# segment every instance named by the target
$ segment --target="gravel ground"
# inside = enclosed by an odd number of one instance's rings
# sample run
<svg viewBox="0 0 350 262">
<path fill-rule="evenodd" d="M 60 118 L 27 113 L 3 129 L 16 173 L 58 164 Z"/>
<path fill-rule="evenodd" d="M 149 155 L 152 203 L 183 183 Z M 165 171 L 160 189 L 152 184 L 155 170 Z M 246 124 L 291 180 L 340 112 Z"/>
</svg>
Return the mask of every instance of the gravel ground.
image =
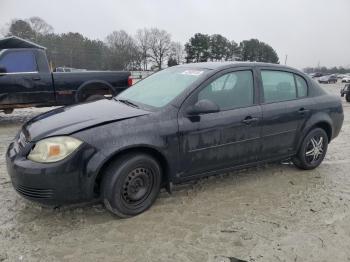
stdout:
<svg viewBox="0 0 350 262">
<path fill-rule="evenodd" d="M 101 204 L 70 207 L 55 209 L 40 206 L 25 200 L 16 194 L 9 181 L 4 160 L 5 149 L 23 122 L 46 109 L 25 109 L 16 111 L 11 115 L 0 114 L 0 261 L 233 261 L 233 257 L 248 261 L 350 261 L 350 157 L 350 104 L 343 101 L 345 120 L 340 136 L 330 144 L 328 153 L 322 165 L 314 171 L 301 171 L 288 164 L 272 164 L 201 180 L 194 184 L 178 187 L 172 196 L 162 192 L 156 203 L 149 211 L 134 218 L 121 220 L 108 213 Z M 323 85 L 327 90 L 338 95 L 341 83 L 333 85 Z"/>
</svg>

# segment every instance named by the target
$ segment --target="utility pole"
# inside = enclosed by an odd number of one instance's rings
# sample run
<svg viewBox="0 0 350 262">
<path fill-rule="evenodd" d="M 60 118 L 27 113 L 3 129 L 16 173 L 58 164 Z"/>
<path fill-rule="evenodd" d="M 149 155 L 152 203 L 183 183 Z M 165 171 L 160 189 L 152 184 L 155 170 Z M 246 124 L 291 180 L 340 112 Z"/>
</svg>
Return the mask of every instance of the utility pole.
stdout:
<svg viewBox="0 0 350 262">
<path fill-rule="evenodd" d="M 70 53 L 70 67 L 74 67 L 72 66 L 73 62 L 73 51 L 71 48 Z"/>
<path fill-rule="evenodd" d="M 287 65 L 288 54 L 286 54 L 285 59 L 285 63 L 283 64 Z"/>
</svg>

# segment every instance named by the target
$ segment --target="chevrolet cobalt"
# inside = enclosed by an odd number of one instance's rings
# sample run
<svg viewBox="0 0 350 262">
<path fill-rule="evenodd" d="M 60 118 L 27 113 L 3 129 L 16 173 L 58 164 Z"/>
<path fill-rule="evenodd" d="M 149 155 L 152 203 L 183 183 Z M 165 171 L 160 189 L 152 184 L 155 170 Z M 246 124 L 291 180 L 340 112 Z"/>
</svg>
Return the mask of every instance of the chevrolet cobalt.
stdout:
<svg viewBox="0 0 350 262">
<path fill-rule="evenodd" d="M 329 95 L 319 87 L 317 83 L 301 72 L 292 68 L 274 64 L 234 62 L 217 62 L 180 65 L 160 71 L 137 83 L 110 100 L 105 99 L 52 110 L 29 120 L 22 128 L 8 148 L 7 155 L 7 168 L 15 190 L 28 199 L 46 204 L 58 205 L 68 203 L 87 201 L 95 199 L 103 201 L 108 210 L 121 217 L 134 216 L 148 209 L 156 199 L 162 186 L 171 191 L 173 185 L 189 180 L 273 161 L 289 159 L 300 169 L 313 169 L 320 165 L 325 156 L 328 144 L 339 134 L 343 121 L 343 109 L 339 98 Z"/>
</svg>

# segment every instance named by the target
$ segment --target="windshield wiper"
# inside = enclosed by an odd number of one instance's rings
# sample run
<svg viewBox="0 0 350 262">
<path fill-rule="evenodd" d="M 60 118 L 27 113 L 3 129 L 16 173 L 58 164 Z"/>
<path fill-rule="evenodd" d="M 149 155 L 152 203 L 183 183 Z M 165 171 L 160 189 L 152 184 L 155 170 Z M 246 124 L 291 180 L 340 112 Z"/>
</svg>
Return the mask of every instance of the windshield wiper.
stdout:
<svg viewBox="0 0 350 262">
<path fill-rule="evenodd" d="M 138 108 L 140 107 L 136 104 L 128 100 L 124 99 L 119 99 L 115 98 L 115 100 L 123 103 L 130 106 L 137 108 Z"/>
</svg>

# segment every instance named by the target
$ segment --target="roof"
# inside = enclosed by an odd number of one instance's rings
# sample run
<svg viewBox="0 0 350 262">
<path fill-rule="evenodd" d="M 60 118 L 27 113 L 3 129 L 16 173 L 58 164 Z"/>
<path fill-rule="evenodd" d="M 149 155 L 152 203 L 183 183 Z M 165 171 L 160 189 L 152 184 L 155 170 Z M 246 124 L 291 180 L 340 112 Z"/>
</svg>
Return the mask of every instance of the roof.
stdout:
<svg viewBox="0 0 350 262">
<path fill-rule="evenodd" d="M 9 37 L 8 37 L 0 39 L 0 49 L 5 49 L 24 48 L 32 48 L 43 49 L 45 50 L 46 48 L 37 44 L 34 43 L 28 40 L 23 39 L 15 36 L 11 36 Z"/>
<path fill-rule="evenodd" d="M 270 66 L 283 68 L 287 69 L 291 69 L 295 70 L 296 69 L 290 67 L 278 64 L 261 62 L 257 62 L 239 61 L 227 61 L 223 62 L 205 62 L 193 63 L 183 64 L 179 66 L 187 67 L 208 69 L 212 70 L 228 68 L 232 67 L 247 66 L 263 66 L 267 67 Z"/>
</svg>

